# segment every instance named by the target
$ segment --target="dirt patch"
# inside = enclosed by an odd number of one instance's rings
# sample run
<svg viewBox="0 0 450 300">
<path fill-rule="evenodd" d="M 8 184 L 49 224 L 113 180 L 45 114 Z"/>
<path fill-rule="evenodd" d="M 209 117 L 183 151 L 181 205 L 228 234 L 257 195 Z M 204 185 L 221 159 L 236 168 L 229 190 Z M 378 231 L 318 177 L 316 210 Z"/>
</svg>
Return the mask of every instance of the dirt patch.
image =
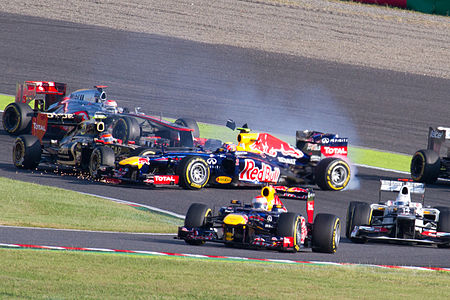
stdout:
<svg viewBox="0 0 450 300">
<path fill-rule="evenodd" d="M 0 11 L 101 26 L 128 31 L 151 33 L 213 44 L 222 44 L 319 59 L 350 64 L 446 78 L 450 78 L 450 18 L 376 6 L 358 4 L 349 2 L 321 0 L 263 0 L 259 1 L 227 0 L 154 0 L 150 1 L 138 0 L 107 0 L 85 1 L 51 0 L 18 0 L 1 2 Z"/>
</svg>

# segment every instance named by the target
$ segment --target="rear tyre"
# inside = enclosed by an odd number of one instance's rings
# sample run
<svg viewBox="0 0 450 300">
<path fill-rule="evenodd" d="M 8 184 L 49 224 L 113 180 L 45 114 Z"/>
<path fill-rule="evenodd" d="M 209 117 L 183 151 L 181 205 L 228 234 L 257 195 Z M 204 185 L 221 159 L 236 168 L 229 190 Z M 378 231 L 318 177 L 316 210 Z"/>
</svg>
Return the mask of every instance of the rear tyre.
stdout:
<svg viewBox="0 0 450 300">
<path fill-rule="evenodd" d="M 446 207 L 439 207 L 440 212 L 439 219 L 437 227 L 437 231 L 440 232 L 445 232 L 450 233 L 450 209 Z M 443 244 L 438 244 L 439 249 L 440 248 L 450 248 L 450 241 L 449 243 Z"/>
<path fill-rule="evenodd" d="M 183 159 L 178 167 L 179 183 L 180 186 L 187 189 L 200 189 L 204 187 L 208 182 L 210 178 L 210 170 L 209 166 L 206 161 L 202 158 L 197 156 L 188 156 Z"/>
<path fill-rule="evenodd" d="M 439 175 L 441 162 L 438 154 L 432 150 L 418 150 L 413 156 L 411 162 L 410 170 L 411 174 L 411 178 L 415 181 L 427 183 L 431 184 L 436 182 Z"/>
<path fill-rule="evenodd" d="M 112 130 L 112 134 L 114 138 L 122 140 L 126 144 L 131 141 L 137 141 L 140 137 L 140 127 L 138 121 L 134 118 L 125 116 L 118 119 L 114 124 Z"/>
<path fill-rule="evenodd" d="M 30 106 L 24 103 L 18 103 L 14 102 L 9 104 L 5 109 L 2 117 L 3 127 L 9 134 L 14 135 L 18 135 L 22 133 L 30 133 L 31 127 L 31 123 L 32 115 L 33 111 Z"/>
<path fill-rule="evenodd" d="M 332 253 L 336 252 L 340 241 L 341 227 L 340 220 L 337 216 L 330 214 L 325 214 L 321 213 L 316 216 L 313 226 L 312 239 L 312 252 Z"/>
<path fill-rule="evenodd" d="M 345 233 L 347 238 L 350 239 L 350 236 L 353 229 L 351 226 L 350 222 L 354 207 L 359 204 L 363 203 L 365 202 L 357 201 L 351 201 L 349 204 L 347 211 L 346 220 L 346 229 Z"/>
<path fill-rule="evenodd" d="M 115 156 L 114 152 L 110 147 L 104 146 L 99 146 L 94 149 L 91 154 L 89 162 L 89 172 L 92 178 L 96 179 L 101 177 L 102 173 L 102 167 L 115 167 Z"/>
<path fill-rule="evenodd" d="M 293 251 L 295 252 L 300 249 L 301 237 L 301 219 L 300 215 L 290 212 L 280 214 L 278 221 L 277 228 L 277 236 L 282 237 L 293 237 Z"/>
<path fill-rule="evenodd" d="M 353 230 L 355 226 L 370 225 L 372 216 L 372 209 L 368 203 L 360 202 L 362 203 L 355 203 L 349 217 L 349 220 L 346 221 L 347 225 L 346 232 L 348 232 L 350 240 L 355 243 L 365 243 L 367 239 L 360 237 L 351 237 L 350 235 Z"/>
<path fill-rule="evenodd" d="M 207 222 L 207 218 L 211 216 L 212 212 L 210 208 L 206 205 L 201 203 L 192 203 L 187 212 L 184 224 L 186 228 L 197 228 L 201 227 L 210 226 Z M 186 239 L 185 242 L 191 245 L 201 245 L 205 243 L 204 241 L 200 240 L 192 240 Z"/>
<path fill-rule="evenodd" d="M 199 138 L 200 134 L 199 133 L 199 128 L 197 123 L 194 119 L 188 118 L 180 118 L 175 121 L 176 124 L 192 129 L 193 129 L 193 137 L 195 138 Z"/>
<path fill-rule="evenodd" d="M 38 138 L 32 135 L 22 135 L 17 137 L 14 143 L 13 148 L 12 155 L 14 165 L 18 168 L 29 169 L 34 169 L 40 164 L 42 150 L 40 142 Z"/>
<path fill-rule="evenodd" d="M 335 190 L 335 191 L 344 189 L 347 186 L 350 179 L 350 168 L 347 162 L 339 158 L 333 157 L 329 157 L 320 161 L 316 168 L 315 173 L 315 180 L 317 185 L 323 190 Z"/>
</svg>

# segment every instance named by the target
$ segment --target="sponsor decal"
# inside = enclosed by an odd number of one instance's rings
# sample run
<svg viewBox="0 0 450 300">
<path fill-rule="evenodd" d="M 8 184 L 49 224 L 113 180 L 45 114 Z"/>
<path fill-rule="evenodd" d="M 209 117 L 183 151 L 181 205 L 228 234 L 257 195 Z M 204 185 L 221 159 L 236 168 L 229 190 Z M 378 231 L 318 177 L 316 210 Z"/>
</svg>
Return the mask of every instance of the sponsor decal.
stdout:
<svg viewBox="0 0 450 300">
<path fill-rule="evenodd" d="M 328 138 L 322 138 L 322 143 L 324 144 L 328 144 L 330 141 L 330 139 Z"/>
<path fill-rule="evenodd" d="M 292 158 L 279 157 L 277 158 L 279 162 L 284 163 L 295 165 L 296 163 L 296 159 Z"/>
<path fill-rule="evenodd" d="M 315 205 L 314 200 L 309 200 L 311 201 L 307 201 L 307 205 L 306 206 L 308 222 L 311 223 L 313 223 L 314 213 L 314 207 Z"/>
<path fill-rule="evenodd" d="M 346 146 L 338 147 L 331 147 L 325 146 L 321 148 L 321 153 L 326 157 L 339 155 L 342 156 L 347 156 L 347 148 Z"/>
<path fill-rule="evenodd" d="M 294 245 L 293 239 L 295 238 L 291 237 L 284 237 L 283 240 L 283 248 L 292 248 Z"/>
<path fill-rule="evenodd" d="M 442 138 L 443 134 L 443 132 L 441 131 L 436 130 L 432 130 L 430 133 L 430 137 L 433 138 L 438 139 Z"/>
<path fill-rule="evenodd" d="M 208 157 L 207 162 L 209 165 L 213 165 L 217 164 L 217 160 L 214 158 L 209 158 Z"/>
<path fill-rule="evenodd" d="M 46 132 L 48 120 L 48 118 L 46 114 L 40 114 L 40 112 L 37 116 L 32 118 L 32 135 L 36 136 L 42 143 L 42 139 Z"/>
<path fill-rule="evenodd" d="M 233 179 L 227 176 L 220 176 L 216 178 L 216 182 L 220 183 L 221 184 L 226 184 L 231 183 L 232 180 Z"/>
<path fill-rule="evenodd" d="M 301 225 L 301 237 L 300 244 L 304 244 L 308 231 L 307 230 L 306 222 L 304 217 L 300 217 L 301 223 L 300 221 Z"/>
<path fill-rule="evenodd" d="M 239 175 L 239 180 L 245 181 L 260 182 L 270 182 L 277 183 L 280 176 L 280 168 L 273 168 L 269 165 L 262 162 L 260 168 L 256 165 L 255 161 L 250 159 L 245 159 L 245 164 L 243 169 Z"/>
<path fill-rule="evenodd" d="M 263 153 L 267 155 L 272 157 L 276 157 L 280 153 L 285 156 L 289 156 L 297 158 L 300 158 L 304 156 L 303 152 L 293 147 L 287 143 L 266 133 L 259 133 L 256 141 L 252 144 L 250 146 L 251 149 L 257 152 Z"/>
<path fill-rule="evenodd" d="M 170 185 L 174 184 L 178 184 L 179 177 L 174 175 L 155 175 L 153 179 L 153 183 L 156 184 L 165 185 L 169 184 Z"/>
<path fill-rule="evenodd" d="M 322 143 L 322 144 L 326 144 L 339 143 L 348 143 L 348 138 L 330 138 L 332 139 L 325 137 L 321 139 Z"/>
</svg>

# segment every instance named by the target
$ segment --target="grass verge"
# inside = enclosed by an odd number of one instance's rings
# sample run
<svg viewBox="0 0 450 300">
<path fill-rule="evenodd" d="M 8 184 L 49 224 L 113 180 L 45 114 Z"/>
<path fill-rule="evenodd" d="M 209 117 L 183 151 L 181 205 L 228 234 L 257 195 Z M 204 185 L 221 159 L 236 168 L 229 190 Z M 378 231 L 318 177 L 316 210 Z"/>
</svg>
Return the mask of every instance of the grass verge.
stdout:
<svg viewBox="0 0 450 300">
<path fill-rule="evenodd" d="M 0 110 L 4 110 L 4 109 L 9 103 L 14 102 L 14 96 L 12 96 L 0 94 Z"/>
<path fill-rule="evenodd" d="M 450 272 L 431 272 L 404 270 L 391 270 L 352 266 L 342 267 L 274 264 L 249 262 L 237 262 L 171 257 L 143 256 L 137 255 L 64 252 L 41 250 L 32 250 L 0 249 L 2 260 L 2 271 L 0 275 L 0 298 L 74 299 L 85 298 L 130 299 L 141 298 L 176 299 L 297 299 L 346 299 L 360 297 L 367 299 L 383 299 L 408 297 L 408 299 L 441 299 L 450 293 Z"/>
<path fill-rule="evenodd" d="M 83 195 L 76 192 L 52 187 L 18 181 L 0 177 L 0 189 L 2 193 L 0 200 L 0 225 L 59 228 L 72 229 L 130 232 L 147 232 L 176 233 L 177 227 L 182 225 L 183 221 L 177 218 L 153 212 L 139 210 L 130 206 L 91 196 Z"/>
</svg>

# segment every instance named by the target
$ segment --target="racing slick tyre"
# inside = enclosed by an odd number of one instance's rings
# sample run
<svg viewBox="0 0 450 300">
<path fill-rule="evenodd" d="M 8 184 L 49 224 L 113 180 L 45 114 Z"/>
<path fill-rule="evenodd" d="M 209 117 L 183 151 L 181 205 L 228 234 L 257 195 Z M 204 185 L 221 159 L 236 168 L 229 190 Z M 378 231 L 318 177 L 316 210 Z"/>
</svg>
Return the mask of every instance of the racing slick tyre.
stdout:
<svg viewBox="0 0 450 300">
<path fill-rule="evenodd" d="M 439 175 L 441 163 L 439 155 L 435 151 L 431 150 L 424 150 L 424 149 L 416 152 L 413 156 L 411 162 L 410 168 L 411 178 L 415 181 L 432 184 L 435 183 Z"/>
<path fill-rule="evenodd" d="M 277 225 L 277 236 L 282 237 L 293 237 L 293 247 L 292 251 L 296 252 L 300 249 L 301 237 L 301 230 L 302 226 L 301 221 L 301 216 L 298 214 L 290 212 L 280 214 Z"/>
<path fill-rule="evenodd" d="M 350 222 L 352 213 L 355 206 L 365 202 L 357 201 L 351 201 L 349 204 L 347 211 L 346 220 L 346 232 L 345 230 L 346 236 L 349 240 L 350 238 L 351 232 L 353 229 L 351 226 Z"/>
<path fill-rule="evenodd" d="M 18 135 L 22 133 L 30 133 L 32 115 L 33 111 L 30 106 L 24 103 L 17 103 L 16 102 L 8 104 L 3 113 L 2 120 L 4 129 L 11 135 Z"/>
<path fill-rule="evenodd" d="M 446 207 L 439 207 L 440 212 L 439 216 L 439 220 L 437 226 L 437 231 L 439 232 L 443 232 L 450 233 L 450 208 Z M 450 248 L 450 240 L 448 243 L 442 244 L 441 244 L 436 245 L 440 248 Z"/>
<path fill-rule="evenodd" d="M 365 243 L 367 239 L 360 237 L 352 237 L 350 236 L 355 226 L 370 225 L 372 216 L 372 209 L 368 203 L 360 202 L 362 203 L 354 203 L 353 208 L 348 215 L 348 219 L 346 223 L 348 227 L 346 228 L 346 232 L 348 232 L 350 237 L 349 237 L 352 242 L 357 243 Z"/>
<path fill-rule="evenodd" d="M 312 252 L 332 253 L 336 253 L 340 240 L 341 229 L 340 218 L 334 215 L 321 213 L 316 216 L 313 226 L 312 237 Z"/>
<path fill-rule="evenodd" d="M 350 168 L 347 162 L 339 158 L 333 157 L 329 157 L 320 161 L 316 168 L 315 173 L 315 180 L 317 185 L 323 190 L 335 190 L 335 191 L 344 189 L 347 186 L 350 179 Z"/>
<path fill-rule="evenodd" d="M 208 182 L 210 178 L 210 169 L 208 164 L 203 158 L 196 156 L 187 156 L 181 160 L 180 164 L 178 167 L 177 172 L 179 176 L 179 185 L 186 189 L 200 189 L 204 187 Z"/>
<path fill-rule="evenodd" d="M 42 151 L 41 144 L 38 138 L 32 135 L 22 135 L 17 137 L 14 143 L 13 148 L 12 155 L 14 165 L 18 168 L 29 169 L 35 169 L 39 164 L 41 159 L 41 155 Z"/>
<path fill-rule="evenodd" d="M 188 228 L 197 228 L 207 226 L 213 226 L 207 223 L 207 219 L 212 213 L 211 209 L 207 205 L 200 203 L 192 203 L 187 212 L 184 224 Z M 204 241 L 200 240 L 192 240 L 186 239 L 185 242 L 191 245 L 201 245 L 205 243 Z"/>
<path fill-rule="evenodd" d="M 194 119 L 188 118 L 180 118 L 175 121 L 175 125 L 176 124 L 192 129 L 193 129 L 193 137 L 195 138 L 199 138 L 200 134 L 199 133 L 199 128 L 197 123 Z"/>
<path fill-rule="evenodd" d="M 115 167 L 115 155 L 113 149 L 109 147 L 105 146 L 99 146 L 94 149 L 91 154 L 89 162 L 89 173 L 91 177 L 95 179 L 101 177 L 102 172 L 102 168 L 107 167 Z"/>
<path fill-rule="evenodd" d="M 134 118 L 125 116 L 118 119 L 114 124 L 112 129 L 112 133 L 113 137 L 122 140 L 126 144 L 131 141 L 137 141 L 140 137 L 141 132 L 140 131 L 140 127 L 138 121 Z"/>
</svg>

